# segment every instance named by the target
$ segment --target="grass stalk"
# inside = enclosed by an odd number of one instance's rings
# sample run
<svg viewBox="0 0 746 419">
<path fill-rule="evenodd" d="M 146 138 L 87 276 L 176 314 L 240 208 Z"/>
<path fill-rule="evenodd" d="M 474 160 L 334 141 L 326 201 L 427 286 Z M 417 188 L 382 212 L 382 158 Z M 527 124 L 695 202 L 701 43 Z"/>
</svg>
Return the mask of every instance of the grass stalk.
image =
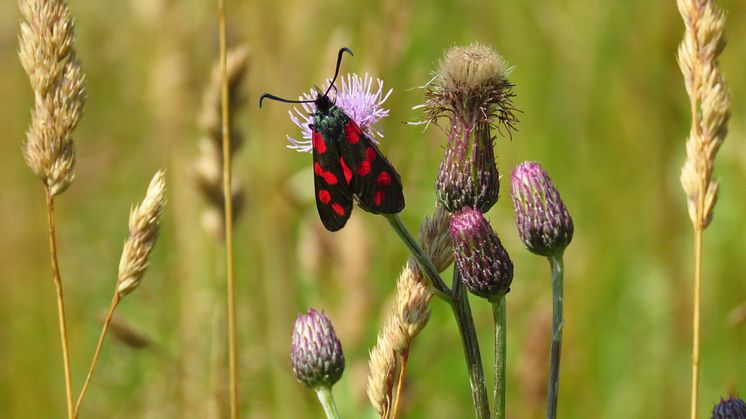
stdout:
<svg viewBox="0 0 746 419">
<path fill-rule="evenodd" d="M 550 353 L 550 366 L 548 387 L 547 394 L 547 419 L 555 419 L 557 415 L 557 405 L 559 385 L 559 375 L 563 322 L 563 277 L 564 273 L 563 258 L 562 254 L 548 257 L 550 263 L 551 271 L 553 303 L 552 330 L 552 335 Z"/>
<path fill-rule="evenodd" d="M 48 235 L 51 265 L 53 280 L 56 290 L 56 297 L 59 327 L 62 349 L 67 408 L 68 414 L 68 418 L 74 418 L 72 384 L 68 337 L 64 301 L 62 282 L 58 264 L 56 238 L 56 233 L 54 211 L 54 197 L 52 191 L 46 187 L 47 218 L 48 224 Z"/>
<path fill-rule="evenodd" d="M 409 352 L 406 350 L 401 353 L 400 361 L 400 365 L 396 388 L 392 402 L 392 406 L 390 418 L 392 419 L 396 419 L 398 413 L 398 409 L 401 397 L 404 382 L 406 374 L 406 370 Z"/>
<path fill-rule="evenodd" d="M 506 309 L 505 294 L 502 294 L 496 301 L 492 302 L 493 316 L 495 329 L 494 362 L 494 398 L 493 396 L 494 410 L 493 419 L 505 419 L 506 383 Z"/>
<path fill-rule="evenodd" d="M 232 188 L 231 184 L 232 176 L 231 142 L 229 124 L 229 96 L 227 72 L 227 57 L 225 7 L 225 0 L 218 0 L 220 51 L 221 85 L 221 113 L 223 160 L 223 185 L 226 259 L 227 303 L 230 394 L 230 403 L 231 419 L 239 418 L 238 392 L 237 328 L 235 300 L 235 285 L 233 253 L 233 225 Z"/>
<path fill-rule="evenodd" d="M 110 307 L 106 316 L 104 322 L 90 366 L 84 383 L 75 405 L 73 417 L 77 418 L 83 401 L 88 389 L 99 358 L 106 338 L 113 315 L 122 297 L 118 291 L 115 291 Z"/>
</svg>

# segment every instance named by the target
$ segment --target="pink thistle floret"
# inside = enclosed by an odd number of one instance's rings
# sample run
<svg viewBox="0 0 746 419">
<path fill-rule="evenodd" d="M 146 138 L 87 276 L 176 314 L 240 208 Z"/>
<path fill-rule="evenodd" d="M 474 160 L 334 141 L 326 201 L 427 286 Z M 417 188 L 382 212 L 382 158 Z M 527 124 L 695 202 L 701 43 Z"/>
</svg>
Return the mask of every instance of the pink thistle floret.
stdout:
<svg viewBox="0 0 746 419">
<path fill-rule="evenodd" d="M 382 106 L 393 90 L 390 89 L 384 93 L 382 80 L 373 78 L 366 73 L 363 78 L 356 74 L 349 74 L 340 78 L 341 86 L 332 101 L 340 108 L 365 132 L 376 142 L 376 137 L 383 138 L 383 134 L 378 124 L 381 120 L 389 115 L 389 110 Z M 302 138 L 298 139 L 288 136 L 289 148 L 302 152 L 309 152 L 313 149 L 311 140 L 312 132 L 310 126 L 313 120 L 311 115 L 317 110 L 313 103 L 301 103 L 302 109 L 294 108 L 289 112 L 290 118 L 301 130 Z M 315 100 L 318 91 L 313 90 L 299 97 L 300 100 Z M 330 79 L 321 88 L 322 92 L 329 88 Z M 334 88 L 329 94 L 334 96 Z"/>
</svg>

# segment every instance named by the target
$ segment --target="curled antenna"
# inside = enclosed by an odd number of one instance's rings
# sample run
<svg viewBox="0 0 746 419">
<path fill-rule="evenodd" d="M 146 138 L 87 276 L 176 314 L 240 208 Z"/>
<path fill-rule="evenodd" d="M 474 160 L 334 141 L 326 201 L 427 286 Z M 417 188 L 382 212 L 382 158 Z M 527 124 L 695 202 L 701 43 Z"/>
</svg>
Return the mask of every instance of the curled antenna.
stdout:
<svg viewBox="0 0 746 419">
<path fill-rule="evenodd" d="M 352 52 L 348 47 L 344 47 L 339 50 L 338 55 L 334 76 L 332 80 L 328 89 L 324 92 L 323 97 L 327 96 L 331 89 L 334 87 L 336 92 L 336 88 L 334 85 L 340 70 L 341 62 L 343 55 L 346 52 L 353 56 Z M 288 103 L 312 103 L 316 100 L 290 100 L 286 99 L 267 93 L 264 94 L 259 97 L 259 108 L 261 108 L 263 100 L 267 98 L 281 102 Z"/>
</svg>

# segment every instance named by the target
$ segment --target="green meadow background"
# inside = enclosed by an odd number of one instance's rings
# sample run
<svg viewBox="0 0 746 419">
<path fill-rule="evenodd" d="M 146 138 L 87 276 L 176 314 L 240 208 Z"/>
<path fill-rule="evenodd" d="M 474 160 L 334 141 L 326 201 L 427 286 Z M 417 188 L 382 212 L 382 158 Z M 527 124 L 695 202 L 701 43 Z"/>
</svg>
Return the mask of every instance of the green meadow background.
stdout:
<svg viewBox="0 0 746 419">
<path fill-rule="evenodd" d="M 508 417 L 535 418 L 543 416 L 551 303 L 547 262 L 523 249 L 515 228 L 508 183 L 510 169 L 523 160 L 540 160 L 559 188 L 575 222 L 575 238 L 566 253 L 565 322 L 559 408 L 562 418 L 630 418 L 685 417 L 689 410 L 693 246 L 691 228 L 678 178 L 689 124 L 689 105 L 674 54 L 684 29 L 674 0 L 360 1 L 227 1 L 229 43 L 249 45 L 251 56 L 245 92 L 248 100 L 236 119 L 247 136 L 235 160 L 235 176 L 248 194 L 235 234 L 242 418 L 322 418 L 315 396 L 295 381 L 289 367 L 290 332 L 295 316 L 309 306 L 325 310 L 334 323 L 345 350 L 347 368 L 334 393 L 344 418 L 374 418 L 365 393 L 368 357 L 408 252 L 382 218 L 355 209 L 347 229 L 335 234 L 323 231 L 313 203 L 310 156 L 286 149 L 285 136 L 299 133 L 286 115 L 291 106 L 270 101 L 259 111 L 256 99 L 266 91 L 291 98 L 330 77 L 338 48 L 346 45 L 356 53 L 343 63 L 343 72 L 371 73 L 393 89 L 382 148 L 403 176 L 407 205 L 401 216 L 413 230 L 434 205 L 433 185 L 445 138 L 442 130 L 404 125 L 422 116 L 410 108 L 423 102 L 423 89 L 445 48 L 477 41 L 491 45 L 511 63 L 520 122 L 512 140 L 501 138 L 496 147 L 504 192 L 488 216 L 515 263 L 515 278 L 508 299 Z M 88 103 L 74 137 L 77 148 L 76 181 L 57 201 L 60 260 L 67 304 L 75 390 L 80 389 L 113 290 L 130 205 L 142 199 L 150 177 L 160 168 L 167 169 L 168 203 L 161 236 L 142 287 L 123 300 L 117 313 L 152 344 L 135 350 L 114 339 L 108 340 L 81 417 L 96 418 L 204 418 L 225 373 L 213 344 L 223 342 L 222 250 L 199 226 L 204 203 L 188 175 L 201 134 L 196 123 L 202 93 L 218 53 L 216 3 L 190 0 L 71 1 L 78 51 L 88 82 Z M 41 184 L 24 164 L 20 151 L 34 96 L 17 58 L 19 15 L 15 1 L 0 2 L 0 320 L 0 417 L 46 418 L 64 417 L 64 390 L 54 294 L 48 260 L 44 198 Z M 746 301 L 745 191 L 746 171 L 746 2 L 720 0 L 728 15 L 728 44 L 721 61 L 733 98 L 730 132 L 716 163 L 722 191 L 713 222 L 705 234 L 702 328 L 701 418 L 721 396 L 746 391 L 746 328 L 737 311 Z M 468 381 L 454 320 L 445 304 L 433 300 L 433 318 L 412 348 L 401 418 L 473 418 Z M 471 300 L 488 378 L 492 366 L 491 315 L 488 303 Z"/>
</svg>

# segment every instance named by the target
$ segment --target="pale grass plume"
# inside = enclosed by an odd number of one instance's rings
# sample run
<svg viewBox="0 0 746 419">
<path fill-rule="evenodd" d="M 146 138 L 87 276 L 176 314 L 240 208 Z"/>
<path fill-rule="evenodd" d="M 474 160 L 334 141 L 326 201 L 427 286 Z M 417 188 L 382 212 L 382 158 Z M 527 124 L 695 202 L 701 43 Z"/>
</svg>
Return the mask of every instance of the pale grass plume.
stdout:
<svg viewBox="0 0 746 419">
<path fill-rule="evenodd" d="M 388 314 L 383 327 L 378 336 L 376 345 L 370 355 L 367 391 L 369 399 L 376 410 L 382 418 L 389 417 L 397 405 L 397 377 L 403 380 L 402 372 L 405 367 L 412 342 L 428 323 L 431 312 L 429 305 L 433 295 L 415 259 L 411 257 L 398 277 L 395 301 Z M 437 205 L 434 215 L 423 220 L 420 229 L 420 241 L 423 249 L 439 272 L 444 271 L 453 261 L 452 243 L 448 231 L 449 213 Z"/>
<path fill-rule="evenodd" d="M 678 0 L 678 7 L 686 27 L 684 37 L 678 51 L 678 62 L 684 78 L 686 89 L 690 99 L 692 118 L 692 124 L 687 144 L 687 159 L 682 169 L 680 180 L 687 197 L 689 215 L 696 228 L 705 228 L 712 220 L 714 206 L 718 197 L 719 185 L 712 175 L 715 157 L 727 134 L 727 125 L 730 115 L 730 101 L 727 87 L 720 69 L 718 58 L 725 46 L 725 15 L 712 0 Z M 699 200 L 703 196 L 703 207 L 698 210 Z"/>
<path fill-rule="evenodd" d="M 85 79 L 73 46 L 74 28 L 67 2 L 60 0 L 20 0 L 19 5 L 22 17 L 19 40 L 19 55 L 21 63 L 29 77 L 34 94 L 34 108 L 32 112 L 32 119 L 23 148 L 26 163 L 42 181 L 52 196 L 59 194 L 67 188 L 74 178 L 75 152 L 71 134 L 79 122 L 85 102 Z"/>
<path fill-rule="evenodd" d="M 126 295 L 138 287 L 149 264 L 149 257 L 158 237 L 160 225 L 160 219 L 166 202 L 165 191 L 165 173 L 161 170 L 156 173 L 149 185 L 145 198 L 140 205 L 134 206 L 130 212 L 129 223 L 129 236 L 125 243 L 119 266 L 119 273 L 117 279 L 117 294 Z"/>
<path fill-rule="evenodd" d="M 200 152 L 192 167 L 192 178 L 197 188 L 209 204 L 201 216 L 203 228 L 219 240 L 224 236 L 224 201 L 222 171 L 223 167 L 221 116 L 221 83 L 220 62 L 213 66 L 211 77 L 203 95 L 202 108 L 199 118 L 199 125 L 204 134 L 199 143 Z M 234 115 L 241 110 L 245 100 L 243 89 L 243 82 L 246 76 L 249 62 L 249 51 L 244 45 L 228 50 L 226 71 L 227 75 L 229 106 L 229 128 L 232 152 L 238 151 L 243 142 L 243 135 L 234 122 Z M 244 188 L 234 180 L 231 187 L 234 220 L 240 214 L 244 196 Z"/>
</svg>

